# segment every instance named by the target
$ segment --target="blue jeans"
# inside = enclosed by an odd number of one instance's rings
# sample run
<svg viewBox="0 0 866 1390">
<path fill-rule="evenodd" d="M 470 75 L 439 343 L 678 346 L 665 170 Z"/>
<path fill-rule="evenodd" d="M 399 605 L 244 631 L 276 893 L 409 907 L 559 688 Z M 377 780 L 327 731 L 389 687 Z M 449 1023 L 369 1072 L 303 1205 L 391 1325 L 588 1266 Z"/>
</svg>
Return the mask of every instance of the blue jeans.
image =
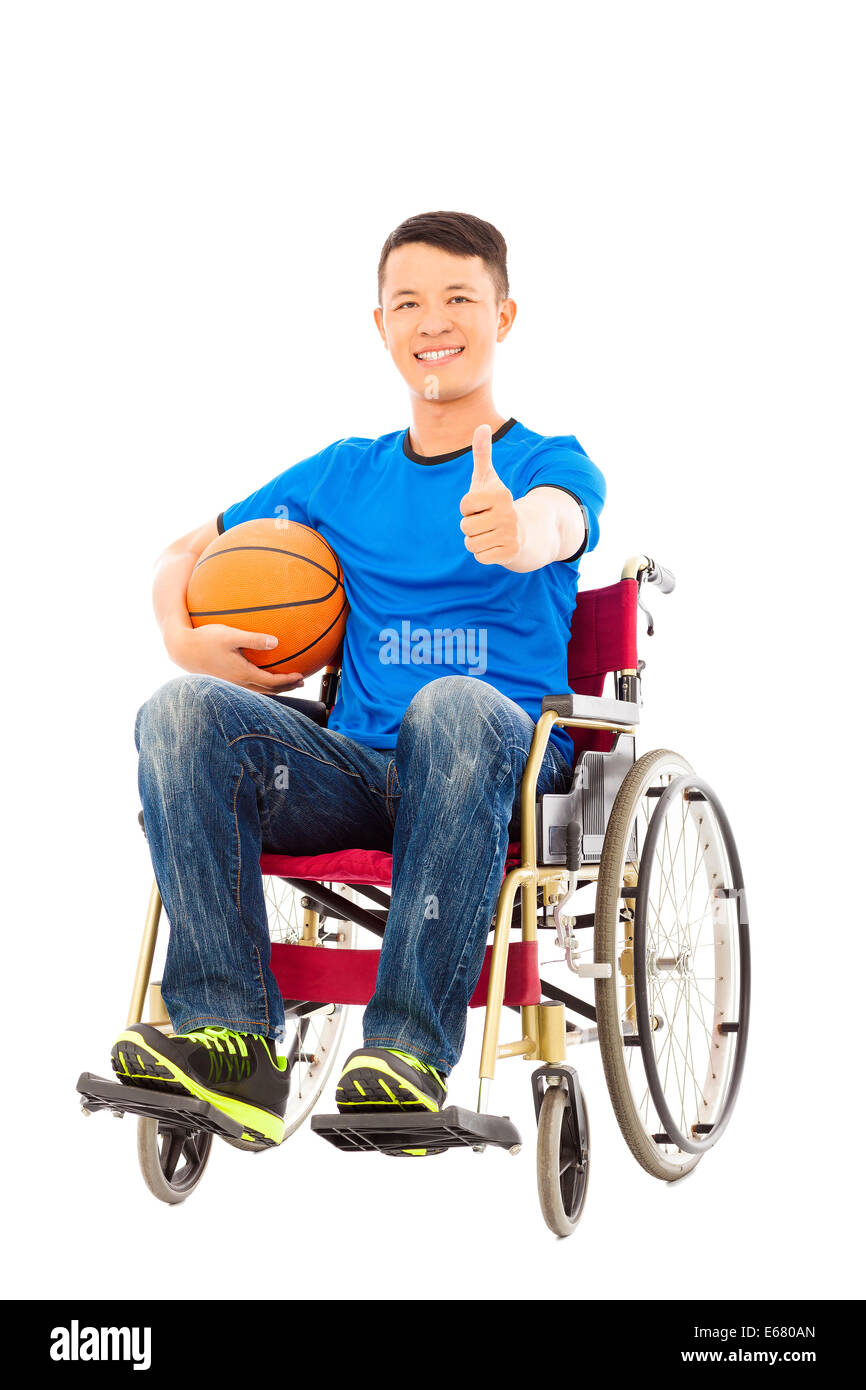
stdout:
<svg viewBox="0 0 866 1390">
<path fill-rule="evenodd" d="M 468 1004 L 480 974 L 510 838 L 518 839 L 520 784 L 534 729 L 530 716 L 489 684 L 469 676 L 442 676 L 419 690 L 404 714 L 395 750 L 376 750 L 321 726 L 294 708 L 217 678 L 187 674 L 162 686 L 138 713 L 139 786 L 149 850 L 171 930 L 161 992 L 176 1033 L 213 1024 L 282 1039 L 286 1022 L 279 988 L 269 966 L 270 943 L 259 858 L 261 853 L 311 854 L 356 847 L 390 851 L 393 856 L 392 897 L 373 996 L 363 1016 L 364 1044 L 403 1048 L 448 1074 L 463 1050 Z M 548 743 L 538 782 L 538 793 L 566 791 L 571 785 L 572 769 L 558 748 Z"/>
</svg>

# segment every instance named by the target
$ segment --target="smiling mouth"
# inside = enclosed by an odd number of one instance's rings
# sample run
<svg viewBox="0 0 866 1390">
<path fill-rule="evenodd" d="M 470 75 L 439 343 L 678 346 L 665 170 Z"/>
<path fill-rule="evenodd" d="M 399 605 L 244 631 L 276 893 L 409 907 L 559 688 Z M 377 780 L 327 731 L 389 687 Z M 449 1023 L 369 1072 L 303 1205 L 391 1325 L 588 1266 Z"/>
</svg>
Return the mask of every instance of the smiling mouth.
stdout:
<svg viewBox="0 0 866 1390">
<path fill-rule="evenodd" d="M 452 359 L 460 354 L 465 349 L 461 346 L 458 347 L 427 351 L 413 354 L 417 360 L 425 363 L 442 362 Z"/>
</svg>

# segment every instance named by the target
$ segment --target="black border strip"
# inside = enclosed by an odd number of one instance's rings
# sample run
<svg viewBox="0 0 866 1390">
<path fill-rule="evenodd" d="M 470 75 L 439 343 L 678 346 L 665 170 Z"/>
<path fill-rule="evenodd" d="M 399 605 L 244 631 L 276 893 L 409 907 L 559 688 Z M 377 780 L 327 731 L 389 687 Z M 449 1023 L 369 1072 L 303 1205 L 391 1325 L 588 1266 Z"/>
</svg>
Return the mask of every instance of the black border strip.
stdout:
<svg viewBox="0 0 866 1390">
<path fill-rule="evenodd" d="M 416 453 L 412 448 L 409 442 L 409 429 L 407 428 L 403 437 L 403 454 L 416 463 L 427 466 L 440 464 L 472 452 L 472 444 L 452 452 L 434 456 L 423 456 Z M 492 442 L 496 442 L 506 434 L 517 422 L 516 417 L 510 417 L 492 436 Z"/>
<path fill-rule="evenodd" d="M 583 543 L 575 554 L 561 561 L 561 563 L 570 563 L 578 559 L 585 553 L 589 538 L 589 520 L 586 508 L 580 497 L 570 489 L 561 484 L 549 482 L 540 482 L 530 487 L 529 492 L 539 487 L 554 487 L 568 494 L 578 503 L 583 516 L 585 527 L 585 535 Z"/>
</svg>

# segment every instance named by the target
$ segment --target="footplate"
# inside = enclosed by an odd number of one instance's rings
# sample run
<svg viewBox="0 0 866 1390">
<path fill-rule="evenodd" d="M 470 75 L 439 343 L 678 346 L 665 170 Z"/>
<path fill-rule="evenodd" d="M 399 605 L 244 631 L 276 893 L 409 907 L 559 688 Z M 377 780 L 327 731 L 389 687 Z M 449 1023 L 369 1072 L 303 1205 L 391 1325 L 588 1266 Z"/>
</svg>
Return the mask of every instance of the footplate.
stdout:
<svg viewBox="0 0 866 1390">
<path fill-rule="evenodd" d="M 120 1115 L 128 1113 L 155 1119 L 192 1131 L 199 1130 L 239 1139 L 246 1133 L 243 1126 L 208 1103 L 193 1097 L 114 1082 L 84 1071 L 79 1078 L 76 1088 L 82 1098 L 82 1110 L 89 1114 L 105 1109 Z"/>
<path fill-rule="evenodd" d="M 393 1153 L 416 1148 L 473 1148 L 483 1145 L 492 1145 L 511 1150 L 521 1146 L 520 1134 L 508 1117 L 488 1115 L 450 1105 L 439 1112 L 380 1115 L 368 1113 L 354 1115 L 342 1113 L 312 1116 L 311 1129 L 339 1148 L 348 1151 L 374 1151 Z"/>
</svg>

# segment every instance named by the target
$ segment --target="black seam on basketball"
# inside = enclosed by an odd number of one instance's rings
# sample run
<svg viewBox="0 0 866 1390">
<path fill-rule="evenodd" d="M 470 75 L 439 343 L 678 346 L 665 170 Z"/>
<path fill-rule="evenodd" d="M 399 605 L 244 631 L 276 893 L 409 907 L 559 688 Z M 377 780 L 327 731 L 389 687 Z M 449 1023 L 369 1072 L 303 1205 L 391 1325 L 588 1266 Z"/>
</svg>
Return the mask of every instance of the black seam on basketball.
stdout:
<svg viewBox="0 0 866 1390">
<path fill-rule="evenodd" d="M 278 547 L 259 545 L 248 545 L 222 548 L 210 555 L 202 557 L 194 567 L 194 571 L 204 563 L 229 553 L 244 551 L 259 551 L 279 554 L 302 560 L 321 570 L 331 578 L 339 581 L 339 575 L 332 574 L 325 566 L 305 555 Z M 330 546 L 324 542 L 330 553 L 337 563 L 338 571 L 340 568 L 339 561 Z"/>
<path fill-rule="evenodd" d="M 335 552 L 322 534 L 318 532 L 317 533 L 326 546 L 335 562 L 338 572 L 340 582 L 343 582 L 343 572 L 341 564 Z"/>
<path fill-rule="evenodd" d="M 314 641 L 290 655 L 273 662 L 259 664 L 259 669 L 267 670 L 275 666 L 281 666 L 315 647 L 331 630 L 339 620 L 347 606 L 347 600 L 344 596 L 343 605 L 332 622 Z"/>
<path fill-rule="evenodd" d="M 333 596 L 337 590 L 344 588 L 338 579 L 330 591 L 322 595 L 306 600 L 292 601 L 266 605 L 251 605 L 224 610 L 190 611 L 190 618 L 210 616 L 222 616 L 276 610 L 301 606 L 310 606 L 325 602 Z"/>
</svg>

